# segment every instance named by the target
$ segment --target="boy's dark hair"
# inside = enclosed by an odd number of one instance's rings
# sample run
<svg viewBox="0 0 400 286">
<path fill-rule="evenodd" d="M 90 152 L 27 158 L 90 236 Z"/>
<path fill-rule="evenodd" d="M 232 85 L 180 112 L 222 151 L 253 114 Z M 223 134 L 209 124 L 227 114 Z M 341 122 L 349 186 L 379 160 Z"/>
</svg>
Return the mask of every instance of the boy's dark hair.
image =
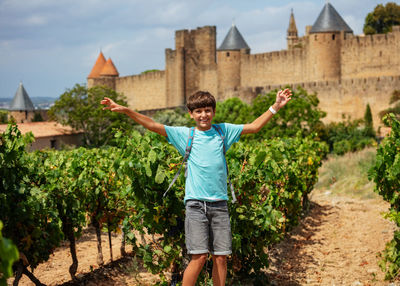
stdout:
<svg viewBox="0 0 400 286">
<path fill-rule="evenodd" d="M 186 105 L 190 112 L 198 108 L 211 107 L 212 107 L 214 111 L 216 107 L 216 101 L 214 97 L 211 93 L 204 91 L 197 91 L 189 97 L 188 101 Z"/>
</svg>

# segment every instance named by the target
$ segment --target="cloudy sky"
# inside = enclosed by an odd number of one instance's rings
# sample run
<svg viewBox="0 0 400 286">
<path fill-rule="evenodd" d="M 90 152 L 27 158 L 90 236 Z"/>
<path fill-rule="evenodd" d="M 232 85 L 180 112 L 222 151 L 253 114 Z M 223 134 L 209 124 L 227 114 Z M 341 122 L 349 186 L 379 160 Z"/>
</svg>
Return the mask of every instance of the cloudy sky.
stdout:
<svg viewBox="0 0 400 286">
<path fill-rule="evenodd" d="M 174 48 L 174 30 L 189 29 L 214 24 L 217 28 L 217 46 L 221 44 L 233 21 L 251 48 L 251 54 L 286 49 L 286 31 L 289 22 L 290 10 L 293 8 L 299 36 L 304 35 L 305 26 L 313 24 L 327 0 L 248 0 L 112 0 L 0 0 L 0 97 L 13 97 L 21 80 L 31 97 L 42 96 L 57 97 L 77 83 L 84 84 L 101 49 L 106 58 L 111 57 L 121 76 L 136 74 L 149 69 L 165 69 L 164 52 L 166 48 Z M 377 5 L 389 1 L 365 0 L 329 0 L 356 34 L 361 34 L 365 16 Z"/>
</svg>

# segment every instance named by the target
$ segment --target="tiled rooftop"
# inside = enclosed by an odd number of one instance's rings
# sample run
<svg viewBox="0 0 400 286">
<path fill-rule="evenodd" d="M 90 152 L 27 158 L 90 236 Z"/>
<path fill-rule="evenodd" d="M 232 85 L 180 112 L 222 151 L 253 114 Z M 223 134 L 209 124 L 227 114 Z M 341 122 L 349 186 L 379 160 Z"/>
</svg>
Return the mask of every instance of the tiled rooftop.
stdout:
<svg viewBox="0 0 400 286">
<path fill-rule="evenodd" d="M 114 64 L 111 59 L 112 58 L 109 58 L 102 69 L 100 75 L 103 76 L 119 76 L 119 74 Z"/>
<path fill-rule="evenodd" d="M 68 126 L 64 126 L 54 121 L 48 122 L 39 122 L 19 123 L 18 128 L 23 135 L 29 132 L 32 132 L 35 138 L 49 137 L 53 136 L 68 135 L 81 133 L 83 132 L 77 132 L 72 130 L 72 128 Z M 7 129 L 7 124 L 0 124 L 0 133 L 2 133 Z"/>
<path fill-rule="evenodd" d="M 96 78 L 100 77 L 100 72 L 101 74 L 102 70 L 106 63 L 106 60 L 102 52 L 101 51 L 97 59 L 95 64 L 92 69 L 89 75 L 88 74 L 88 78 Z"/>
</svg>

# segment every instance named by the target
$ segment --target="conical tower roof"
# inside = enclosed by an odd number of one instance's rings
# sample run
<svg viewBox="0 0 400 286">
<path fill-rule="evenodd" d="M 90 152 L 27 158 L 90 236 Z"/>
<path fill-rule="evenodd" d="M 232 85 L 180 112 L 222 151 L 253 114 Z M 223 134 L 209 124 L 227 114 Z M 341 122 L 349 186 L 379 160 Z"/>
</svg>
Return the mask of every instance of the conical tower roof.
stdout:
<svg viewBox="0 0 400 286">
<path fill-rule="evenodd" d="M 10 110 L 30 111 L 35 109 L 33 104 L 31 100 L 22 83 L 20 83 L 18 88 L 12 101 L 10 108 Z"/>
<path fill-rule="evenodd" d="M 297 36 L 298 35 L 298 31 L 296 25 L 294 17 L 293 10 L 291 10 L 290 20 L 289 22 L 289 26 L 287 32 L 287 33 L 289 36 L 293 35 Z"/>
<path fill-rule="evenodd" d="M 101 51 L 97 59 L 95 64 L 92 69 L 89 75 L 88 74 L 88 78 L 96 78 L 100 77 L 100 74 L 103 68 L 106 63 L 106 60 L 102 52 Z"/>
<path fill-rule="evenodd" d="M 354 32 L 351 29 L 336 10 L 329 2 L 327 2 L 318 17 L 311 29 L 310 33 L 333 32 L 337 32 L 342 31 L 350 33 Z"/>
<path fill-rule="evenodd" d="M 101 76 L 114 76 L 118 77 L 119 75 L 119 74 L 116 68 L 111 59 L 112 58 L 109 58 L 103 67 L 100 73 Z"/>
<path fill-rule="evenodd" d="M 233 24 L 231 28 L 225 38 L 223 42 L 219 48 L 219 50 L 235 50 L 246 49 L 250 49 L 250 48 L 247 44 L 242 36 L 239 31 L 234 24 Z"/>
</svg>

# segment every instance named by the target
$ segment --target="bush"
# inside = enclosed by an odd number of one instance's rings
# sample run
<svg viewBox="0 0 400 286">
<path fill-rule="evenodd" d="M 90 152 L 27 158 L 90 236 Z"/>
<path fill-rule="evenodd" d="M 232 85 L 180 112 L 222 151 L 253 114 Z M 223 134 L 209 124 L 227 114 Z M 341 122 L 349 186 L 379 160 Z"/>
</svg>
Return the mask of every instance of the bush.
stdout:
<svg viewBox="0 0 400 286">
<path fill-rule="evenodd" d="M 377 149 L 376 164 L 369 170 L 369 179 L 374 181 L 376 185 L 375 191 L 383 197 L 386 201 L 390 202 L 390 210 L 386 217 L 390 219 L 400 226 L 400 197 L 399 193 L 400 187 L 400 121 L 397 120 L 394 114 L 390 114 L 384 117 L 385 124 L 392 127 L 390 135 L 384 139 Z M 400 267 L 400 232 L 396 230 L 393 240 L 387 244 L 386 248 L 381 254 L 381 259 L 380 266 L 382 270 L 386 272 L 386 279 L 393 279 L 399 275 Z"/>
<path fill-rule="evenodd" d="M 342 122 L 335 122 L 327 124 L 320 134 L 321 140 L 325 141 L 329 146 L 330 151 L 334 153 L 339 155 L 343 154 L 347 152 L 360 150 L 366 147 L 376 145 L 375 133 L 371 131 L 371 125 L 364 125 L 364 121 L 359 119 L 357 120 L 352 120 L 348 119 Z"/>
<path fill-rule="evenodd" d="M 333 143 L 333 153 L 337 155 L 342 155 L 352 150 L 352 146 L 349 140 L 343 139 L 345 140 L 338 141 Z"/>
<path fill-rule="evenodd" d="M 7 285 L 7 278 L 11 277 L 13 274 L 12 267 L 13 263 L 19 259 L 19 255 L 18 251 L 16 247 L 12 241 L 8 239 L 3 237 L 2 234 L 3 223 L 0 220 L 0 285 Z"/>
<path fill-rule="evenodd" d="M 4 124 L 8 123 L 8 111 L 6 110 L 0 110 L 0 124 Z"/>
<path fill-rule="evenodd" d="M 32 270 L 40 263 L 47 260 L 55 248 L 61 240 L 62 236 L 56 215 L 53 210 L 49 207 L 50 203 L 48 193 L 40 191 L 40 186 L 47 180 L 43 171 L 44 166 L 37 164 L 38 158 L 32 159 L 31 154 L 27 153 L 25 149 L 27 145 L 33 141 L 33 136 L 31 132 L 23 136 L 16 126 L 9 124 L 4 133 L 0 135 L 0 220 L 4 223 L 3 234 L 14 242 L 23 255 Z M 27 265 L 22 265 L 22 261 L 17 261 L 20 264 L 19 271 L 27 273 Z"/>
</svg>

